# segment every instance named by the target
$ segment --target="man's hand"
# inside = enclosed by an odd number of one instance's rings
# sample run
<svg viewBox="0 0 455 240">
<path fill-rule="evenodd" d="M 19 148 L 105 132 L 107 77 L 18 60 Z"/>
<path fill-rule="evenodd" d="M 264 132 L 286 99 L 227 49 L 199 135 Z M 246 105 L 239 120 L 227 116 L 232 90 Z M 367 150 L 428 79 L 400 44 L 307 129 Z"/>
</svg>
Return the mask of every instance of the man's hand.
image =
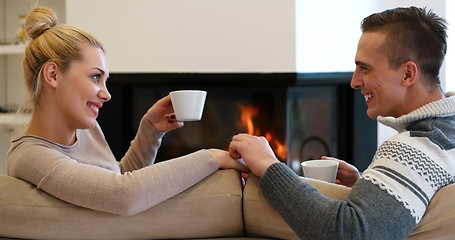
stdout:
<svg viewBox="0 0 455 240">
<path fill-rule="evenodd" d="M 339 164 L 337 173 L 336 182 L 335 183 L 343 185 L 348 187 L 352 187 L 360 177 L 360 173 L 356 167 L 342 160 L 340 160 L 336 158 L 323 156 L 321 159 L 326 160 L 335 160 L 339 162 Z"/>
<path fill-rule="evenodd" d="M 229 147 L 229 152 L 232 157 L 236 159 L 242 158 L 251 171 L 257 176 L 261 177 L 270 166 L 275 163 L 279 162 L 265 137 L 258 137 L 246 134 L 238 134 L 233 137 Z"/>
</svg>

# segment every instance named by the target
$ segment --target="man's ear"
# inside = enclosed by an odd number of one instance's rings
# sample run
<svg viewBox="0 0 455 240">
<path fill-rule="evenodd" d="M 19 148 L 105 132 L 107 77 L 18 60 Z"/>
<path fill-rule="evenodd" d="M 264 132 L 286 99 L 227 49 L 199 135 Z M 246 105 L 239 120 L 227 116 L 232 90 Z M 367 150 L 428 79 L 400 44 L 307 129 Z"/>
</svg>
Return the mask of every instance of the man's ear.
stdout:
<svg viewBox="0 0 455 240">
<path fill-rule="evenodd" d="M 57 87 L 58 83 L 57 71 L 58 69 L 57 64 L 53 62 L 47 62 L 43 67 L 43 77 L 44 83 L 45 83 L 54 88 Z"/>
<path fill-rule="evenodd" d="M 407 87 L 408 87 L 414 84 L 416 80 L 417 74 L 418 69 L 416 63 L 412 61 L 407 61 L 409 62 L 405 62 L 402 66 L 403 72 L 402 86 Z"/>
</svg>

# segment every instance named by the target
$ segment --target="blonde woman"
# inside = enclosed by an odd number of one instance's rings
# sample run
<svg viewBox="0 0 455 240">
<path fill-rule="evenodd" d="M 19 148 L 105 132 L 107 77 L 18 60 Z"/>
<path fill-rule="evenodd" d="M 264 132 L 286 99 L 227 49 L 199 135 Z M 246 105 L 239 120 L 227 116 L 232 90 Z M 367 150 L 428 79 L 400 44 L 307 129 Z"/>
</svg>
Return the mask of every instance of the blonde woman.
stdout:
<svg viewBox="0 0 455 240">
<path fill-rule="evenodd" d="M 102 45 L 92 36 L 83 30 L 67 25 L 57 25 L 55 13 L 45 8 L 36 8 L 28 15 L 25 25 L 26 34 L 31 40 L 25 51 L 24 68 L 26 85 L 30 93 L 33 109 L 31 121 L 25 134 L 14 141 L 7 155 L 8 174 L 32 183 L 42 190 L 58 198 L 73 204 L 92 209 L 122 215 L 131 215 L 141 212 L 181 192 L 221 168 L 232 168 L 244 171 L 248 171 L 245 165 L 229 156 L 228 152 L 216 149 L 201 150 L 194 153 L 154 165 L 154 160 L 162 138 L 166 132 L 182 127 L 184 123 L 176 121 L 169 95 L 157 102 L 149 109 L 140 122 L 137 134 L 125 156 L 119 162 L 115 159 L 96 120 L 100 109 L 111 97 L 106 87 L 109 71 Z"/>
</svg>

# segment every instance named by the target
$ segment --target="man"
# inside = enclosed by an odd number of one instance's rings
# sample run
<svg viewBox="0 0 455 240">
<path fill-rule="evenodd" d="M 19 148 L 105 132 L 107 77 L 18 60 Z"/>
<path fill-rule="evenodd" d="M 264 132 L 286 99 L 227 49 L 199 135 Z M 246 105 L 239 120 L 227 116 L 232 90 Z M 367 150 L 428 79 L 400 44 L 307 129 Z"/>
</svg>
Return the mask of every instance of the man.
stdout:
<svg viewBox="0 0 455 240">
<path fill-rule="evenodd" d="M 367 115 L 397 130 L 399 134 L 389 139 L 379 147 L 369 168 L 365 170 L 360 178 L 356 168 L 340 160 L 338 182 L 350 186 L 355 182 L 349 195 L 343 201 L 326 198 L 315 189 L 303 181 L 289 168 L 278 161 L 265 138 L 241 134 L 234 136 L 230 145 L 230 153 L 234 157 L 243 159 L 255 175 L 260 177 L 260 186 L 266 197 L 300 238 L 313 239 L 404 239 L 411 233 L 421 219 L 431 198 L 438 189 L 454 182 L 455 170 L 455 97 L 443 95 L 438 76 L 446 51 L 446 24 L 444 20 L 426 9 L 411 7 L 392 9 L 366 17 L 362 23 L 362 35 L 359 41 L 355 60 L 356 68 L 351 81 L 351 86 L 356 89 L 360 89 L 368 106 Z"/>
</svg>

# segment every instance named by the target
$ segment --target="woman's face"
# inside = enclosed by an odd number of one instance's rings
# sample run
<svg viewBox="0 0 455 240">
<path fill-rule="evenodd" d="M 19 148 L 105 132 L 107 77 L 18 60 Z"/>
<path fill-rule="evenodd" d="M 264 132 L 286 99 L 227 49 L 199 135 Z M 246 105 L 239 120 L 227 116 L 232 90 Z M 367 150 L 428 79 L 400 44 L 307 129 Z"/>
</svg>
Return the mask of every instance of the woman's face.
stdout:
<svg viewBox="0 0 455 240">
<path fill-rule="evenodd" d="M 95 127 L 98 113 L 104 102 L 109 101 L 111 97 L 106 86 L 106 81 L 109 76 L 109 72 L 107 62 L 103 51 L 95 46 L 87 45 L 81 49 L 82 57 L 80 60 L 73 60 L 70 64 L 68 70 L 64 73 L 59 72 L 60 82 L 56 90 L 56 104 L 62 114 L 63 121 L 67 124 L 69 128 L 76 129 L 86 129 Z"/>
</svg>

